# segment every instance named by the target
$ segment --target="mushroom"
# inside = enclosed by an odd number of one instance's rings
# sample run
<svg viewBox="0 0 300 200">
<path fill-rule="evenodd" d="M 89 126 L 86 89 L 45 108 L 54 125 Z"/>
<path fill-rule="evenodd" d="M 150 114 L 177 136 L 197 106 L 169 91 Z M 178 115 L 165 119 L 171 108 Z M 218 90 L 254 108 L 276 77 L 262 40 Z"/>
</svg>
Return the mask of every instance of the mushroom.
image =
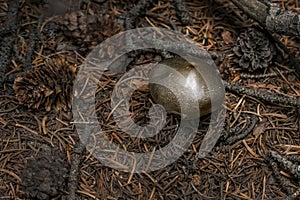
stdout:
<svg viewBox="0 0 300 200">
<path fill-rule="evenodd" d="M 224 101 L 225 93 L 222 81 L 214 65 L 208 64 L 207 60 L 190 62 L 180 57 L 176 57 L 168 59 L 161 62 L 156 66 L 152 68 L 149 74 L 149 85 L 150 93 L 154 101 L 155 102 L 163 106 L 167 112 L 181 113 L 181 116 L 188 119 L 197 118 L 208 114 L 220 107 Z"/>
</svg>

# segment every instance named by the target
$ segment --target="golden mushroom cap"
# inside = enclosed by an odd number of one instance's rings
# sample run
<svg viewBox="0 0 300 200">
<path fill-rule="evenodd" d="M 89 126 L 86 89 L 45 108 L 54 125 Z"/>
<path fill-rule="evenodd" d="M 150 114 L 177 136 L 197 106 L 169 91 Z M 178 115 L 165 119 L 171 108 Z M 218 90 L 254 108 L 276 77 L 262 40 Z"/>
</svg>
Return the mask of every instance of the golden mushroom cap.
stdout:
<svg viewBox="0 0 300 200">
<path fill-rule="evenodd" d="M 206 115 L 215 110 L 224 103 L 225 91 L 221 79 L 215 67 L 212 66 L 203 61 L 203 63 L 191 63 L 180 57 L 173 58 L 167 59 L 161 62 L 150 71 L 149 76 L 149 85 L 151 96 L 156 103 L 160 104 L 165 108 L 167 112 L 181 113 L 183 117 L 190 118 L 195 118 Z M 198 105 L 198 108 L 192 105 Z M 183 109 L 186 112 L 182 113 Z"/>
</svg>

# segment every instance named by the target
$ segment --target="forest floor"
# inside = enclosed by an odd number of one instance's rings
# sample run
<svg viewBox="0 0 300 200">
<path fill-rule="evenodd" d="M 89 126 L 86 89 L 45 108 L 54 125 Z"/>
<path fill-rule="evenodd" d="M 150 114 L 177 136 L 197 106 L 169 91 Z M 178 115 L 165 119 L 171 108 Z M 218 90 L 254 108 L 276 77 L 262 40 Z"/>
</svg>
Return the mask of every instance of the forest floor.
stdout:
<svg viewBox="0 0 300 200">
<path fill-rule="evenodd" d="M 291 98 L 300 96 L 300 83 L 290 64 L 291 54 L 300 62 L 300 42 L 299 37 L 274 34 L 268 38 L 277 50 L 272 61 L 265 68 L 253 71 L 240 67 L 233 50 L 240 33 L 253 28 L 262 31 L 258 24 L 243 13 L 228 0 L 183 1 L 189 15 L 188 19 L 184 19 L 184 10 L 177 9 L 173 1 L 149 1 L 139 17 L 132 16 L 132 9 L 137 8 L 135 0 L 82 1 L 79 5 L 76 1 L 52 1 L 48 6 L 41 1 L 19 1 L 17 12 L 10 10 L 8 1 L 0 0 L 0 25 L 5 28 L 0 30 L 1 42 L 1 80 L 5 80 L 0 91 L 0 199 L 67 199 L 147 199 L 300 199 L 300 109 L 291 105 L 274 104 L 262 99 L 240 94 L 226 90 L 226 115 L 222 135 L 210 154 L 202 159 L 197 156 L 203 138 L 209 127 L 210 115 L 201 118 L 196 136 L 188 149 L 174 162 L 160 169 L 151 172 L 133 173 L 114 169 L 101 162 L 90 152 L 82 148 L 73 117 L 72 110 L 67 102 L 51 100 L 47 103 L 37 94 L 27 94 L 25 90 L 30 88 L 34 80 L 23 81 L 33 73 L 39 73 L 35 80 L 45 85 L 50 84 L 61 88 L 61 80 L 70 80 L 73 73 L 67 70 L 76 69 L 96 46 L 106 39 L 125 30 L 125 19 L 131 17 L 130 28 L 151 27 L 165 28 L 178 31 L 191 39 L 204 49 L 218 56 L 214 59 L 222 78 L 228 82 L 237 82 L 246 87 L 256 91 L 280 95 Z M 119 129 L 111 116 L 112 112 L 110 97 L 114 87 L 123 74 L 109 74 L 100 80 L 96 96 L 96 111 L 99 122 L 110 141 L 124 150 L 135 152 L 151 152 L 167 144 L 175 136 L 180 120 L 176 114 L 168 114 L 167 124 L 158 135 L 146 139 L 130 137 Z M 133 93 L 130 110 L 136 124 L 145 125 L 148 121 L 147 114 L 152 103 L 149 88 L 145 85 Z M 138 65 L 153 62 L 157 59 L 163 59 L 162 53 L 155 51 L 138 51 L 126 68 L 131 69 Z M 299 12 L 300 6 L 298 0 L 276 0 L 282 9 Z M 53 75 L 41 73 L 41 67 L 50 68 L 54 65 L 68 71 L 53 71 Z M 30 99 L 21 100 L 16 96 L 29 95 L 35 106 L 29 106 Z M 62 90 L 72 90 L 72 83 L 65 81 Z M 35 90 L 31 88 L 31 93 L 46 92 L 40 88 Z M 278 42 L 284 45 L 291 52 L 283 51 Z M 20 79 L 21 86 L 17 88 L 13 83 Z M 16 17 L 8 22 L 7 15 Z M 67 96 L 61 98 L 68 102 Z"/>
</svg>

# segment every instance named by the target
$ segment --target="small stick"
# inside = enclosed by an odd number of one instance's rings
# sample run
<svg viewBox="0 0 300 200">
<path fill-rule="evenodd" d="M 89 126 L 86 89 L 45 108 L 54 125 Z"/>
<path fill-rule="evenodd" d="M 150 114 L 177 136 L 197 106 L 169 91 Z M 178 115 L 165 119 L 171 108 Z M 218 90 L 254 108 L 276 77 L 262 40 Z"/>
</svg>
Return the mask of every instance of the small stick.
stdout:
<svg viewBox="0 0 300 200">
<path fill-rule="evenodd" d="M 176 0 L 174 1 L 177 15 L 180 21 L 185 25 L 191 24 L 190 21 L 189 14 L 187 9 L 184 4 L 182 0 Z"/>
<path fill-rule="evenodd" d="M 84 144 L 83 144 L 80 142 L 76 144 L 73 150 L 73 153 L 71 157 L 72 164 L 71 166 L 68 184 L 68 190 L 69 194 L 68 195 L 65 199 L 70 200 L 76 200 L 76 192 L 78 185 L 78 181 L 80 172 L 81 158 L 85 148 Z"/>
<path fill-rule="evenodd" d="M 278 104 L 296 107 L 296 108 L 300 108 L 300 100 L 295 97 L 286 97 L 281 95 L 268 93 L 264 93 L 256 91 L 252 89 L 247 88 L 238 83 L 231 83 L 224 81 L 223 82 L 223 83 L 227 90 L 235 92 L 238 94 L 245 94 L 256 98 L 261 99 L 267 102 L 273 103 L 274 104 Z"/>
</svg>

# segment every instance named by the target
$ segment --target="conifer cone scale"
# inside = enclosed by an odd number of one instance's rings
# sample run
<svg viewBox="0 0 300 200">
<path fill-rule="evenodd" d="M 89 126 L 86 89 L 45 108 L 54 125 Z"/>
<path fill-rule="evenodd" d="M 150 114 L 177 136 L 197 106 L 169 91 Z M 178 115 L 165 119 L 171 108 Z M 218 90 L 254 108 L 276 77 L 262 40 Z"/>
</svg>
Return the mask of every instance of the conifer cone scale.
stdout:
<svg viewBox="0 0 300 200">
<path fill-rule="evenodd" d="M 81 11 L 76 11 L 78 12 L 73 12 L 66 14 L 60 22 L 63 26 L 62 27 L 65 35 L 76 45 L 80 46 L 80 50 L 91 50 L 95 48 L 98 44 L 102 42 L 106 39 L 120 32 L 124 29 L 122 25 L 117 22 L 117 20 L 113 14 L 97 14 L 92 12 L 88 14 Z"/>
<path fill-rule="evenodd" d="M 276 53 L 275 47 L 265 33 L 257 29 L 249 28 L 241 33 L 237 39 L 236 43 L 233 49 L 235 56 L 235 60 L 241 68 L 250 72 L 256 71 L 260 69 L 266 69 L 271 64 Z"/>
<path fill-rule="evenodd" d="M 71 107 L 71 97 L 72 93 L 73 81 L 75 79 L 77 67 L 68 63 L 59 59 L 51 59 L 42 66 L 34 68 L 32 71 L 26 72 L 20 77 L 16 78 L 13 87 L 16 93 L 17 98 L 21 104 L 27 105 L 29 108 L 38 109 L 44 106 L 46 111 L 50 111 L 53 107 L 56 111 L 61 110 L 66 110 Z"/>
</svg>

